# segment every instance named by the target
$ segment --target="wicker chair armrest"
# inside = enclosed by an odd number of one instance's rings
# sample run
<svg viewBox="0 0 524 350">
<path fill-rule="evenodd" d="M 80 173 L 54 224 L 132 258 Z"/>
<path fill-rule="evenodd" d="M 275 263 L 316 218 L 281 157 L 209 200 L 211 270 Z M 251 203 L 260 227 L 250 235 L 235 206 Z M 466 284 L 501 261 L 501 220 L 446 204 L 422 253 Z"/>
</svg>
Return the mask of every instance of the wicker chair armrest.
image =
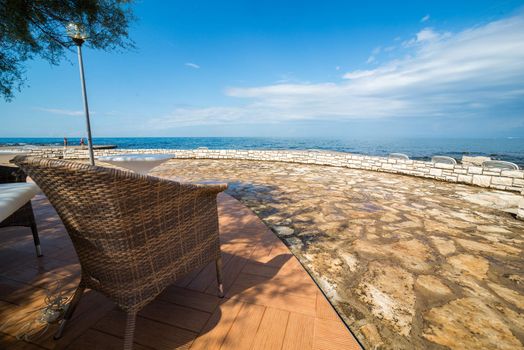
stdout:
<svg viewBox="0 0 524 350">
<path fill-rule="evenodd" d="M 216 195 L 221 192 L 225 191 L 228 187 L 228 183 L 214 182 L 210 183 L 202 182 L 180 182 L 169 179 L 150 176 L 148 175 L 141 175 L 133 173 L 129 173 L 129 176 L 139 177 L 146 180 L 152 184 L 163 185 L 167 185 L 168 188 L 172 188 L 175 192 L 179 190 L 179 186 L 183 187 L 188 190 L 194 193 L 195 196 L 203 194 L 207 194 Z"/>
<path fill-rule="evenodd" d="M 228 188 L 228 184 L 226 183 L 194 183 L 198 189 L 204 192 L 213 194 L 217 194 L 224 191 Z"/>
</svg>

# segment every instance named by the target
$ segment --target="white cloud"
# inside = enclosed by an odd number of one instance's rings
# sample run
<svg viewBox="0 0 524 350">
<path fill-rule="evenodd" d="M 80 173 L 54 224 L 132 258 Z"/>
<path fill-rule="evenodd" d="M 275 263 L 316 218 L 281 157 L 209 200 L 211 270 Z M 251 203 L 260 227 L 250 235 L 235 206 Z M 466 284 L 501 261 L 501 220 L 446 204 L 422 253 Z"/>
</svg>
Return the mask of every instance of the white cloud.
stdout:
<svg viewBox="0 0 524 350">
<path fill-rule="evenodd" d="M 371 54 L 366 61 L 367 64 L 369 64 L 373 63 L 377 61 L 376 56 L 381 53 L 382 49 L 382 47 L 378 46 L 380 47 L 376 47 L 373 49 Z"/>
<path fill-rule="evenodd" d="M 434 31 L 434 30 L 430 28 L 426 28 L 417 33 L 416 38 L 417 42 L 421 42 L 434 40 L 438 38 L 439 36 L 439 34 Z"/>
<path fill-rule="evenodd" d="M 157 118 L 148 119 L 148 129 L 161 130 L 168 128 L 173 128 L 198 125 L 215 125 L 237 123 L 253 123 L 262 120 L 266 123 L 269 122 L 277 122 L 278 120 L 265 117 L 269 115 L 267 109 L 258 107 L 254 105 L 249 107 L 249 118 L 246 118 L 246 107 L 223 107 L 219 106 L 215 107 L 199 108 L 193 107 L 177 108 L 172 112 L 167 115 Z"/>
<path fill-rule="evenodd" d="M 396 47 L 392 45 L 393 46 L 388 46 L 384 48 L 384 52 L 391 52 L 395 50 L 396 48 Z"/>
<path fill-rule="evenodd" d="M 343 77 L 346 79 L 358 79 L 360 78 L 372 76 L 374 73 L 375 75 L 375 70 L 357 70 L 355 71 L 346 73 Z"/>
<path fill-rule="evenodd" d="M 83 110 L 68 110 L 66 109 L 48 108 L 37 107 L 33 109 L 53 114 L 71 116 L 82 116 L 85 114 Z M 94 112 L 90 112 L 90 114 L 94 114 Z"/>
<path fill-rule="evenodd" d="M 447 38 L 452 36 L 452 34 L 448 32 L 439 33 L 435 31 L 431 28 L 425 28 L 420 31 L 412 38 L 403 42 L 402 44 L 405 48 L 409 48 L 413 46 L 424 44 L 432 41 L 436 41 Z"/>
<path fill-rule="evenodd" d="M 402 55 L 371 70 L 356 70 L 344 74 L 344 80 L 338 82 L 279 84 L 251 87 L 232 87 L 225 90 L 227 96 L 247 100 L 242 106 L 177 109 L 171 114 L 155 121 L 157 125 L 197 124 L 271 122 L 291 120 L 342 120 L 367 118 L 428 117 L 451 117 L 455 118 L 478 117 L 524 117 L 523 105 L 524 93 L 524 14 L 453 33 L 441 32 L 427 28 L 413 36 L 412 44 L 404 48 Z"/>
<path fill-rule="evenodd" d="M 423 23 L 429 20 L 430 19 L 430 15 L 429 14 L 425 15 L 425 16 L 421 18 L 420 22 Z"/>
<path fill-rule="evenodd" d="M 184 64 L 186 65 L 184 66 L 187 66 L 195 69 L 199 69 L 200 67 L 200 66 L 194 63 L 188 62 Z"/>
<path fill-rule="evenodd" d="M 375 62 L 376 61 L 376 57 L 373 55 L 371 55 L 371 57 L 370 55 L 366 61 L 367 64 L 370 64 Z"/>
</svg>

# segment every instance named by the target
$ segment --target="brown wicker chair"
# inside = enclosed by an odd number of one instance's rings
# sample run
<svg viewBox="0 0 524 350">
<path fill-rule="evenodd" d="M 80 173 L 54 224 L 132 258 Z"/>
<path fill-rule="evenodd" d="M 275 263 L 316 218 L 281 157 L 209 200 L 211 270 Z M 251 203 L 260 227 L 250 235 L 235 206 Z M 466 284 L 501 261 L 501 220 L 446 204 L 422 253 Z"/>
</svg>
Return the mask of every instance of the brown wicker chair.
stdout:
<svg viewBox="0 0 524 350">
<path fill-rule="evenodd" d="M 40 242 L 36 223 L 31 201 L 29 201 L 0 223 L 0 228 L 5 227 L 17 226 L 28 227 L 31 229 L 36 251 L 38 257 L 42 256 Z M 19 168 L 7 166 L 0 166 L 0 183 L 5 183 L 26 182 L 26 176 Z"/>
<path fill-rule="evenodd" d="M 39 186 L 59 214 L 75 247 L 81 266 L 81 281 L 66 312 L 55 338 L 59 338 L 67 322 L 71 317 L 85 288 L 90 288 L 107 296 L 127 313 L 127 318 L 123 349 L 131 349 L 137 312 L 154 299 L 172 282 L 191 271 L 215 261 L 216 265 L 219 295 L 223 297 L 217 206 L 216 195 L 228 187 L 224 184 L 203 185 L 181 183 L 119 170 L 65 161 L 18 156 L 14 160 Z"/>
</svg>

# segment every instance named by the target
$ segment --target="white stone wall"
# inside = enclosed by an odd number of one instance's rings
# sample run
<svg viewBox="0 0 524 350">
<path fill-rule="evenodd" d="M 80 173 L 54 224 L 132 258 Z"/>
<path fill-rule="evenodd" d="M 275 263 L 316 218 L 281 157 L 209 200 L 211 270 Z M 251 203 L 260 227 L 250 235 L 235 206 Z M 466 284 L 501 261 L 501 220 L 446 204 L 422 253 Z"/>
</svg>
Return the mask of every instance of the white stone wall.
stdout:
<svg viewBox="0 0 524 350">
<path fill-rule="evenodd" d="M 278 150 L 215 150 L 205 149 L 183 150 L 159 149 L 109 149 L 107 150 L 95 150 L 95 156 L 99 156 L 130 153 L 151 153 L 160 154 L 164 153 L 173 154 L 178 158 L 193 159 L 197 158 L 204 159 L 234 159 L 289 162 L 309 164 L 326 165 L 410 175 L 452 182 L 469 184 L 484 187 L 516 192 L 524 192 L 524 171 L 516 170 L 484 169 L 478 166 L 455 165 L 412 160 L 399 160 L 383 157 L 362 155 L 338 152 L 320 151 Z M 87 150 L 73 149 L 64 150 L 60 148 L 43 148 L 31 150 L 31 154 L 36 156 L 69 159 L 86 159 L 88 155 Z"/>
<path fill-rule="evenodd" d="M 519 203 L 519 205 L 517 209 L 517 218 L 524 220 L 524 197 L 522 197 Z M 522 193 L 524 196 L 524 191 Z"/>
</svg>

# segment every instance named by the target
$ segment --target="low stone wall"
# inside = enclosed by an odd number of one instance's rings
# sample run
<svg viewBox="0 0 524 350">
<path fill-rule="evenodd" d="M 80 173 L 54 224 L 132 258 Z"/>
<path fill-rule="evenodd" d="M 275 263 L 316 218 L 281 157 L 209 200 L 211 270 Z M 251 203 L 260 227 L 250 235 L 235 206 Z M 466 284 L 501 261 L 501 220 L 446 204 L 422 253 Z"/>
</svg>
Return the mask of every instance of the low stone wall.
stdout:
<svg viewBox="0 0 524 350">
<path fill-rule="evenodd" d="M 177 158 L 196 159 L 234 159 L 287 162 L 335 166 L 402 174 L 428 178 L 457 183 L 462 183 L 484 187 L 516 192 L 524 193 L 524 171 L 518 170 L 484 169 L 478 166 L 455 165 L 412 160 L 400 160 L 383 157 L 362 155 L 338 152 L 320 151 L 313 150 L 309 151 L 289 150 L 215 150 L 205 149 L 183 150 L 159 149 L 109 149 L 105 150 L 95 150 L 95 156 L 99 156 L 134 153 L 174 154 Z M 30 154 L 37 156 L 70 159 L 84 159 L 88 157 L 87 150 L 54 148 L 31 149 Z"/>
</svg>

